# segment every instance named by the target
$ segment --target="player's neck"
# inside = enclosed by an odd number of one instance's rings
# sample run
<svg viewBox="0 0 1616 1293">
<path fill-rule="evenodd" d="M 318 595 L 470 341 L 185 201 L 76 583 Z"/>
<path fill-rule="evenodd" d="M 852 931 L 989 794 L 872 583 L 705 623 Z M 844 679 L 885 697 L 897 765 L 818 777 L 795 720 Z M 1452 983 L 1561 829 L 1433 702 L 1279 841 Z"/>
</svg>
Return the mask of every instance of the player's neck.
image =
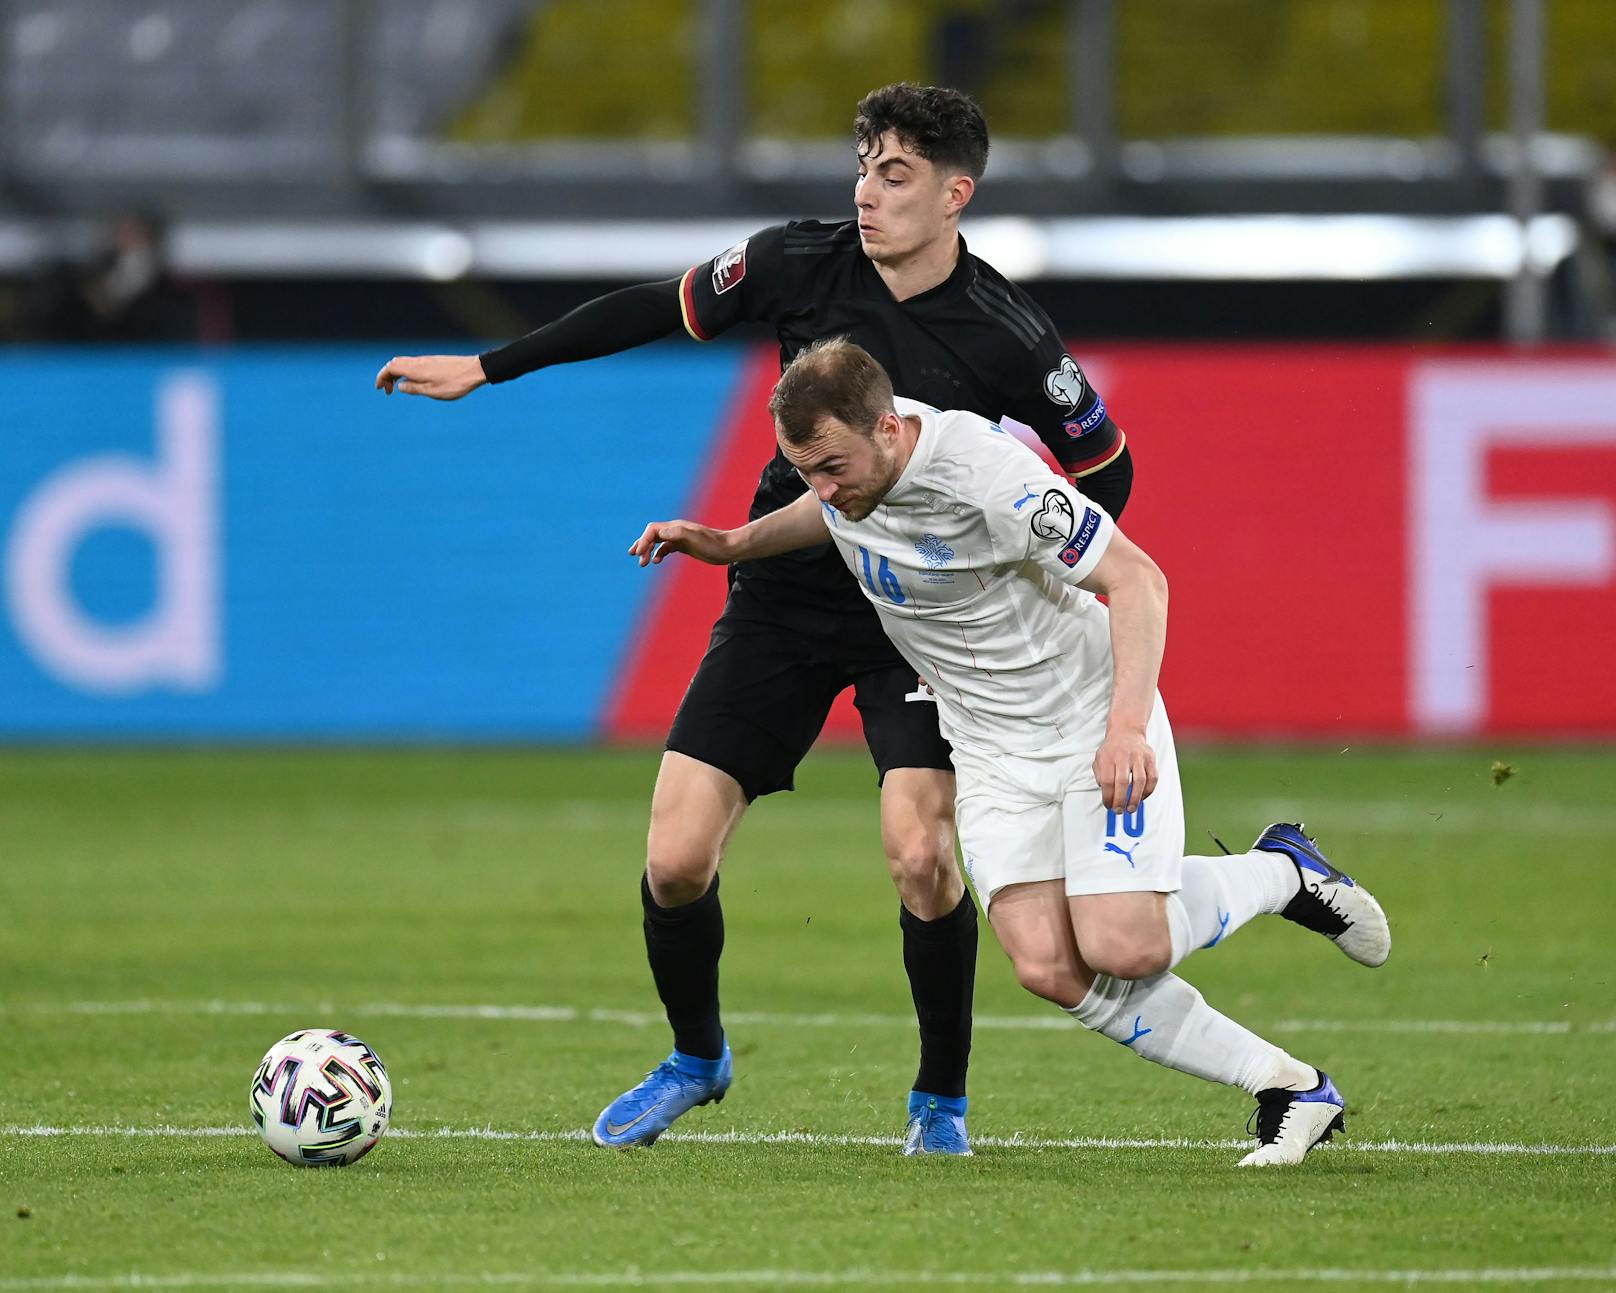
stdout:
<svg viewBox="0 0 1616 1293">
<path fill-rule="evenodd" d="M 902 430 L 899 439 L 901 466 L 900 473 L 912 457 L 923 429 L 923 420 L 917 415 L 909 414 L 902 417 Z"/>
<path fill-rule="evenodd" d="M 901 425 L 897 443 L 897 451 L 892 482 L 894 486 L 907 468 L 917 448 L 923 425 L 921 418 L 912 414 L 902 416 L 900 420 Z"/>
<path fill-rule="evenodd" d="M 911 461 L 917 447 L 923 424 L 921 419 L 914 415 L 899 415 L 899 429 L 892 446 L 893 452 L 889 462 L 886 481 L 879 493 L 876 507 L 885 504 L 890 494 L 896 487 Z"/>
<path fill-rule="evenodd" d="M 939 239 L 923 245 L 901 260 L 872 262 L 896 301 L 904 301 L 930 290 L 948 279 L 958 263 L 960 248 L 958 232 L 956 227 Z"/>
</svg>

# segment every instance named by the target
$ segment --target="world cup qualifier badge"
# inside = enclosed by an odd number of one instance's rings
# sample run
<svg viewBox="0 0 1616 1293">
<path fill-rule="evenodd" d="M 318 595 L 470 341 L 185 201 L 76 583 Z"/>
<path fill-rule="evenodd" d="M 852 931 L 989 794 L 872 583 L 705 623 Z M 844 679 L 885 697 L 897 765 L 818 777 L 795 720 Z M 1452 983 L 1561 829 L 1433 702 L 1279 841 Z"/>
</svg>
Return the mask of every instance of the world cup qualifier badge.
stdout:
<svg viewBox="0 0 1616 1293">
<path fill-rule="evenodd" d="M 746 251 L 749 239 L 744 240 L 715 258 L 712 264 L 711 281 L 715 294 L 721 295 L 737 285 L 744 279 L 746 272 Z"/>
<path fill-rule="evenodd" d="M 1036 537 L 1054 542 L 1065 543 L 1072 537 L 1075 523 L 1074 509 L 1068 496 L 1058 489 L 1050 489 L 1044 493 L 1039 509 L 1030 519 L 1030 529 Z"/>
<path fill-rule="evenodd" d="M 1045 375 L 1043 387 L 1048 398 L 1059 407 L 1074 412 L 1082 399 L 1086 385 L 1085 378 L 1074 360 L 1068 355 L 1063 355 L 1060 363 Z"/>
</svg>

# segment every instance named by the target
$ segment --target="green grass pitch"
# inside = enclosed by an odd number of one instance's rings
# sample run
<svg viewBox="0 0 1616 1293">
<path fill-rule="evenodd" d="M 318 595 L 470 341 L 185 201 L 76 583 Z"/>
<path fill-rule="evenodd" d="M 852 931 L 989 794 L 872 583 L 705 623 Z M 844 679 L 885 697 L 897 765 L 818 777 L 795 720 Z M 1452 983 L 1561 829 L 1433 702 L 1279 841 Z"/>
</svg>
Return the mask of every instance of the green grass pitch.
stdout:
<svg viewBox="0 0 1616 1293">
<path fill-rule="evenodd" d="M 1464 1286 L 1616 1287 L 1616 1132 L 1610 1111 L 1616 1008 L 1611 965 L 1616 753 L 1496 748 L 1419 753 L 1377 749 L 1186 752 L 1182 762 L 1192 849 L 1210 850 L 1209 829 L 1238 849 L 1274 818 L 1305 818 L 1333 858 L 1376 889 L 1393 920 L 1394 955 L 1382 971 L 1359 968 L 1315 935 L 1269 918 L 1181 969 L 1223 1010 L 1332 1073 L 1349 1099 L 1348 1136 L 1292 1171 L 1237 1171 L 1247 1098 L 1144 1063 L 1023 994 L 984 926 L 970 1125 L 979 1150 L 970 1160 L 904 1160 L 895 1148 L 916 1050 L 892 893 L 879 853 L 873 774 L 862 754 L 816 753 L 796 794 L 762 801 L 741 828 L 726 865 L 724 995 L 738 1078 L 725 1104 L 696 1111 L 651 1151 L 607 1154 L 579 1138 L 602 1105 L 665 1054 L 669 1041 L 645 967 L 636 890 L 655 755 L 641 751 L 13 752 L 0 755 L 0 1291 L 153 1288 L 842 1288 Z M 394 1130 L 364 1162 L 343 1171 L 302 1171 L 276 1160 L 248 1129 L 245 1088 L 262 1051 L 288 1030 L 318 1026 L 352 1030 L 379 1049 L 395 1081 Z M 1517 770 L 1495 786 L 1495 757 Z"/>
</svg>

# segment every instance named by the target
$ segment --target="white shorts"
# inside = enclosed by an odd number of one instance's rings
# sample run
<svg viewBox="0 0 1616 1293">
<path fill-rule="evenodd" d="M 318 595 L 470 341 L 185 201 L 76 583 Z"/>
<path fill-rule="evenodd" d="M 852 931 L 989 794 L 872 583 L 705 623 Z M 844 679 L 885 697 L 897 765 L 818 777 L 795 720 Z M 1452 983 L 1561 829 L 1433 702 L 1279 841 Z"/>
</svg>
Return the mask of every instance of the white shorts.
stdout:
<svg viewBox="0 0 1616 1293">
<path fill-rule="evenodd" d="M 1182 797 L 1172 731 L 1159 696 L 1145 732 L 1157 762 L 1158 786 L 1141 807 L 1130 814 L 1106 810 L 1093 774 L 1093 751 L 1050 757 L 1009 754 L 986 755 L 956 748 L 953 757 L 957 778 L 956 817 L 965 866 L 984 910 L 999 890 L 1010 884 L 1063 879 L 1068 896 L 1144 891 L 1169 893 L 1180 889 L 1185 830 Z"/>
</svg>

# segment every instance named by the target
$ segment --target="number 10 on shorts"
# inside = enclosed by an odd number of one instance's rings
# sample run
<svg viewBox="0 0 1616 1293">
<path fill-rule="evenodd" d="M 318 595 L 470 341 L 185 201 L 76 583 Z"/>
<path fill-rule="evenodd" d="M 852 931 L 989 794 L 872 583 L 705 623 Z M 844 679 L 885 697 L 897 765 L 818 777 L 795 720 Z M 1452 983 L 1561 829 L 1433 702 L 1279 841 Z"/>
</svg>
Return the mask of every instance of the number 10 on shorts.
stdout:
<svg viewBox="0 0 1616 1293">
<path fill-rule="evenodd" d="M 1106 837 L 1113 838 L 1117 837 L 1119 823 L 1125 836 L 1132 839 L 1142 838 L 1145 827 L 1145 806 L 1142 802 L 1137 809 L 1121 814 L 1108 809 L 1106 815 Z"/>
</svg>

